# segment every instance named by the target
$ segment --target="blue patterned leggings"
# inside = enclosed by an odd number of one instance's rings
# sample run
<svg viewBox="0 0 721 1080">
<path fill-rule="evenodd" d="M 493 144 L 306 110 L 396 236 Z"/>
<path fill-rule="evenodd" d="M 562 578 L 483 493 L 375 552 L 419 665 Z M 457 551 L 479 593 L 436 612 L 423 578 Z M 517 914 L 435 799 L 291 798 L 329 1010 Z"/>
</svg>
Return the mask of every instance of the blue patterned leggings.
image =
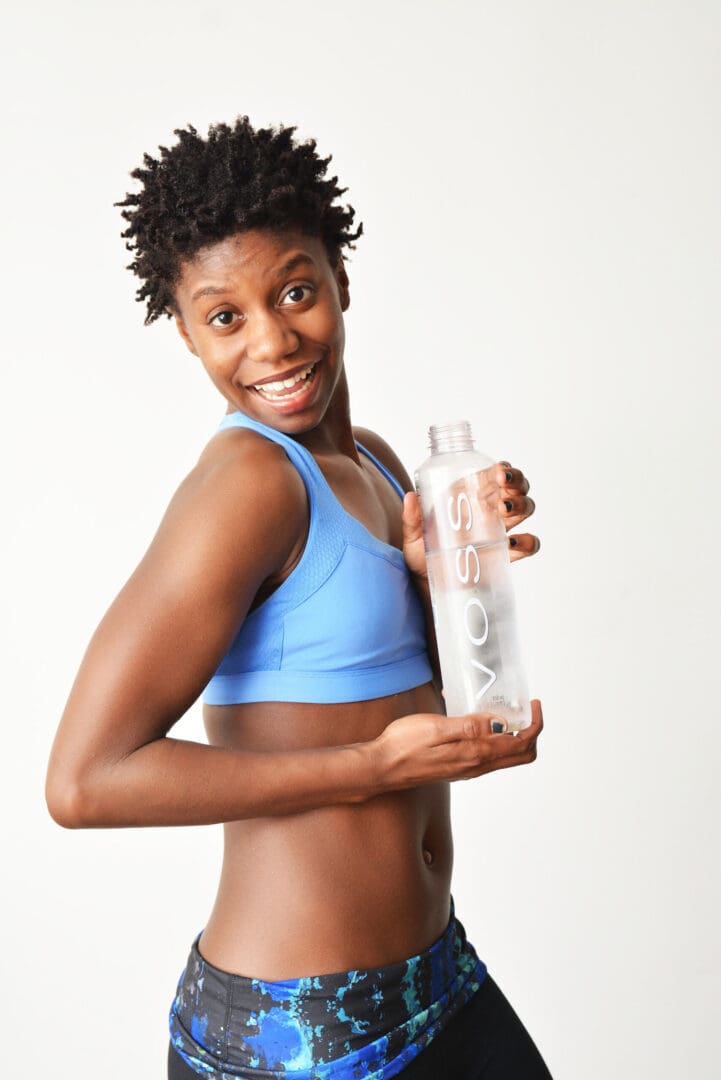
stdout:
<svg viewBox="0 0 721 1080">
<path fill-rule="evenodd" d="M 451 916 L 444 934 L 423 953 L 386 967 L 272 982 L 227 973 L 207 963 L 198 950 L 199 934 L 193 943 L 170 1010 L 169 1080 L 234 1080 L 388 1080 L 402 1072 L 402 1080 L 552 1080 L 530 1036 L 476 954 L 455 914 L 451 899 Z"/>
</svg>

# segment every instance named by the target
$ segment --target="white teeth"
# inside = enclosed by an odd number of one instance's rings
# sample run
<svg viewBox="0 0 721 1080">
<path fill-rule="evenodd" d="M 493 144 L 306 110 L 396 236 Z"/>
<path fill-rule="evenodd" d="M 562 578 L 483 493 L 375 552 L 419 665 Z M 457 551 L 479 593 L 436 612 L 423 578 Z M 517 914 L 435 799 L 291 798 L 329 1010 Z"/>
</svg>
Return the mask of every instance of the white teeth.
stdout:
<svg viewBox="0 0 721 1080">
<path fill-rule="evenodd" d="M 262 384 L 254 386 L 257 391 L 264 394 L 276 394 L 295 385 L 306 378 L 312 370 L 315 365 L 312 364 L 305 369 L 286 379 Z"/>
</svg>

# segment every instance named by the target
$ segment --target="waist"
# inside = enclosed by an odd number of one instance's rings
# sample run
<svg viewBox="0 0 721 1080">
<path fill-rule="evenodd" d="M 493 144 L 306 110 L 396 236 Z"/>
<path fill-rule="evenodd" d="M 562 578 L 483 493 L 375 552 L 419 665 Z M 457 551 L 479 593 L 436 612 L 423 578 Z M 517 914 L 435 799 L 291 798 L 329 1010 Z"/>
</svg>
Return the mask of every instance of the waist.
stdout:
<svg viewBox="0 0 721 1080">
<path fill-rule="evenodd" d="M 213 964 L 230 971 L 275 979 L 369 965 L 376 966 L 423 949 L 439 935 L 447 923 L 453 859 L 449 784 L 443 783 L 391 794 L 354 807 L 333 807 L 278 819 L 269 818 L 226 824 L 223 868 L 217 898 L 201 941 L 201 950 Z"/>
<path fill-rule="evenodd" d="M 194 940 L 172 1004 L 170 1016 L 171 1038 L 175 1048 L 196 1071 L 207 1073 L 210 1067 L 234 1076 L 258 1078 L 281 1076 L 291 1070 L 296 1080 L 395 1075 L 418 1054 L 480 986 L 486 972 L 455 913 L 451 897 L 449 919 L 443 934 L 424 951 L 383 967 L 348 970 L 274 982 L 228 972 L 209 963 L 198 948 L 200 933 Z"/>
</svg>

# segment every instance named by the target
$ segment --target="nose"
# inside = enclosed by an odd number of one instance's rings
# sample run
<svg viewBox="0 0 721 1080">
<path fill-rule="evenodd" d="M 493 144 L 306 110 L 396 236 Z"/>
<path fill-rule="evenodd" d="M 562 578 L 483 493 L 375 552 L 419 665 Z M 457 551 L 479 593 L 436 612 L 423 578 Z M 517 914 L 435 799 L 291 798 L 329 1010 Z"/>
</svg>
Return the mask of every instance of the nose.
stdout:
<svg viewBox="0 0 721 1080">
<path fill-rule="evenodd" d="M 300 343 L 298 334 L 289 326 L 283 315 L 275 312 L 267 311 L 254 315 L 247 328 L 246 337 L 246 356 L 250 361 L 260 364 L 271 364 L 279 362 L 296 352 Z"/>
</svg>

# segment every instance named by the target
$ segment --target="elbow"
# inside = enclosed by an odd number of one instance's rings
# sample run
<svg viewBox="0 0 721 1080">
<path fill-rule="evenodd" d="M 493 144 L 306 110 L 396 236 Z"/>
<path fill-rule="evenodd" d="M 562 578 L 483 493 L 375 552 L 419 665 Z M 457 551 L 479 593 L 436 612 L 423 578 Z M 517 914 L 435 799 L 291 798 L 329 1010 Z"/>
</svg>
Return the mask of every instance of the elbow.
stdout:
<svg viewBox="0 0 721 1080">
<path fill-rule="evenodd" d="M 91 807 L 91 803 L 83 787 L 77 780 L 55 775 L 49 771 L 45 787 L 45 797 L 47 808 L 52 819 L 60 826 L 68 829 L 91 828 L 97 825 Z"/>
</svg>

